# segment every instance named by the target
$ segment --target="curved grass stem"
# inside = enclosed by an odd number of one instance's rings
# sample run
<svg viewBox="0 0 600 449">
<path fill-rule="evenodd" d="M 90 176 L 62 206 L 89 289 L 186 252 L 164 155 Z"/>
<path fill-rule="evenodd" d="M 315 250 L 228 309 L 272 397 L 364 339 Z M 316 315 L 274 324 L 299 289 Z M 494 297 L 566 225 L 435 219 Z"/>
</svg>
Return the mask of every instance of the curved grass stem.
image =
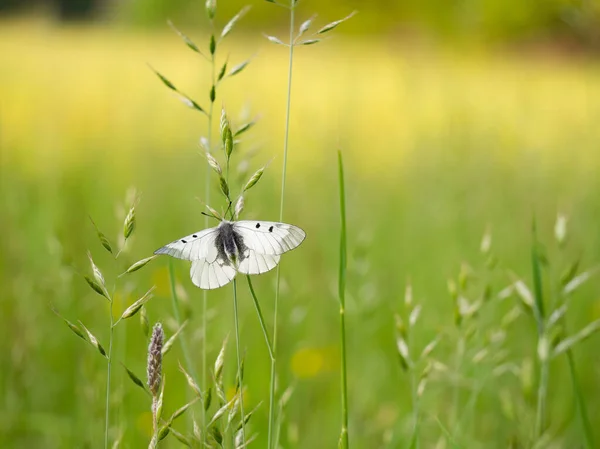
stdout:
<svg viewBox="0 0 600 449">
<path fill-rule="evenodd" d="M 261 327 L 269 353 L 270 359 L 273 360 L 274 356 L 272 344 L 268 333 L 260 305 L 255 293 L 251 279 L 249 275 L 247 275 L 247 279 L 249 287 L 253 300 L 254 304 L 259 320 Z"/>
</svg>

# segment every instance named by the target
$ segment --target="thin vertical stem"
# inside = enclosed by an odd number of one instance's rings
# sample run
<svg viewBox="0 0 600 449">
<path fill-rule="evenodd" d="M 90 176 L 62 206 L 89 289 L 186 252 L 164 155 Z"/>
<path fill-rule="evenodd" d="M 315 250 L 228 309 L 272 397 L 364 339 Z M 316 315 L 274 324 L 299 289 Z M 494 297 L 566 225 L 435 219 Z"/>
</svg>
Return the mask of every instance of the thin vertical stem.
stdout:
<svg viewBox="0 0 600 449">
<path fill-rule="evenodd" d="M 453 389 L 452 404 L 452 423 L 454 427 L 454 436 L 458 438 L 459 437 L 458 433 L 460 432 L 459 426 L 460 392 L 459 376 L 462 365 L 466 342 L 462 329 L 458 329 L 460 334 L 457 341 L 455 360 L 455 384 Z"/>
<path fill-rule="evenodd" d="M 341 394 L 342 416 L 342 423 L 340 439 L 340 447 L 343 449 L 349 449 L 348 424 L 347 376 L 345 316 L 345 300 L 346 278 L 347 254 L 346 231 L 345 185 L 344 180 L 342 153 L 338 151 L 339 184 L 340 192 L 340 211 L 341 221 L 340 244 L 340 255 L 339 278 L 338 291 L 340 307 L 340 333 L 341 355 Z"/>
<path fill-rule="evenodd" d="M 207 290 L 203 290 L 202 295 L 202 388 L 207 389 L 207 318 Z M 207 144 L 208 148 L 206 149 L 210 154 L 212 147 L 212 126 L 214 110 L 214 101 L 211 100 L 208 114 L 207 133 Z M 210 166 L 206 163 L 205 172 L 205 185 L 204 200 L 206 204 L 210 204 L 210 179 L 211 171 Z M 206 411 L 204 405 L 202 408 L 202 428 L 203 442 L 206 443 Z M 215 83 L 215 57 L 213 53 L 211 56 L 211 90 Z M 208 216 L 204 216 L 204 225 L 206 229 L 209 225 Z M 213 22 L 211 19 L 211 27 L 214 28 Z"/>
<path fill-rule="evenodd" d="M 245 419 L 243 397 L 243 384 L 241 367 L 239 326 L 238 313 L 237 290 L 237 282 L 235 278 L 233 281 L 233 292 L 234 314 L 236 341 L 237 368 L 239 387 L 239 399 L 240 403 L 241 425 L 243 447 L 246 447 L 245 424 Z"/>
<path fill-rule="evenodd" d="M 535 439 L 540 438 L 544 432 L 545 426 L 545 422 L 546 402 L 548 386 L 549 370 L 549 364 L 547 360 L 541 360 L 540 375 L 538 391 L 537 406 L 535 430 Z"/>
<path fill-rule="evenodd" d="M 538 251 L 538 244 L 535 217 L 532 221 L 532 244 L 531 253 L 532 273 L 534 292 L 534 312 L 538 334 L 538 358 L 540 362 L 540 367 L 538 392 L 536 416 L 535 429 L 535 439 L 540 438 L 545 430 L 546 422 L 547 395 L 548 391 L 549 371 L 548 340 L 547 342 L 542 283 L 542 277 L 541 264 Z"/>
<path fill-rule="evenodd" d="M 417 388 L 418 388 L 416 372 L 414 366 L 410 366 L 410 381 L 412 402 L 413 420 L 413 432 L 410 445 L 411 449 L 419 447 L 419 422 L 420 418 L 419 409 L 419 400 Z"/>
<path fill-rule="evenodd" d="M 289 135 L 291 103 L 291 95 L 293 64 L 294 38 L 295 4 L 295 0 L 290 0 L 290 17 L 289 40 L 289 52 L 288 75 L 287 97 L 284 139 L 282 174 L 280 205 L 280 211 L 279 220 L 283 220 L 287 166 Z M 273 439 L 274 409 L 276 365 L 277 332 L 278 308 L 280 285 L 280 264 L 277 268 L 274 308 L 272 352 L 270 378 L 269 413 L 268 438 L 268 449 L 272 449 Z"/>
<path fill-rule="evenodd" d="M 416 369 L 414 361 L 411 360 L 409 364 L 410 376 L 411 397 L 413 417 L 413 431 L 410 444 L 410 449 L 418 449 L 420 445 L 419 435 L 420 415 L 419 406 L 420 408 L 418 389 L 418 382 Z M 410 355 L 414 352 L 414 339 L 412 333 L 408 332 L 406 337 Z"/>
<path fill-rule="evenodd" d="M 107 358 L 107 371 L 106 390 L 105 413 L 105 449 L 108 449 L 109 443 L 109 423 L 110 395 L 111 378 L 112 362 L 112 355 L 113 339 L 114 329 L 113 306 L 113 300 L 114 299 L 110 298 L 110 322 L 109 345 L 108 353 Z"/>
<path fill-rule="evenodd" d="M 158 420 L 157 411 L 158 401 L 157 403 L 158 397 L 155 395 L 153 395 L 152 400 L 152 405 L 153 427 L 153 435 L 152 439 L 153 445 L 150 446 L 155 448 L 158 444 Z"/>
</svg>

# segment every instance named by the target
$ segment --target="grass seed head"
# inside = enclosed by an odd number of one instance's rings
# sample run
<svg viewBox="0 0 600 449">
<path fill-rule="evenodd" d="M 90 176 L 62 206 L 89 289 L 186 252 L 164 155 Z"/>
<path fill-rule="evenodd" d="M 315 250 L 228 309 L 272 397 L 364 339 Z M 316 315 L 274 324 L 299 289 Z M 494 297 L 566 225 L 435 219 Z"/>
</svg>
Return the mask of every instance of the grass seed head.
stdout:
<svg viewBox="0 0 600 449">
<path fill-rule="evenodd" d="M 139 270 L 149 263 L 151 261 L 157 257 L 158 256 L 154 255 L 140 260 L 131 265 L 123 274 L 129 274 Z"/>
<path fill-rule="evenodd" d="M 236 220 L 238 220 L 244 208 L 245 203 L 244 198 L 243 196 L 240 196 L 237 201 L 235 205 L 234 212 L 234 216 Z"/>
<path fill-rule="evenodd" d="M 556 240 L 561 247 L 563 245 L 566 239 L 567 235 L 567 222 L 568 220 L 566 215 L 559 213 L 557 216 L 557 218 L 554 229 L 554 235 Z"/>
<path fill-rule="evenodd" d="M 220 381 L 222 374 L 224 363 L 226 344 L 227 346 L 228 337 L 226 337 L 223 343 L 220 351 L 215 361 L 214 368 L 214 376 L 216 381 Z"/>
<path fill-rule="evenodd" d="M 202 397 L 202 393 L 201 390 L 197 384 L 192 377 L 188 374 L 180 363 L 179 366 L 180 371 L 183 373 L 186 378 L 187 382 L 189 386 L 194 392 L 198 397 Z"/>
<path fill-rule="evenodd" d="M 104 233 L 102 233 L 95 223 L 91 217 L 89 217 L 94 227 L 98 237 L 102 245 L 106 250 L 112 254 L 113 252 L 110 242 Z"/>
<path fill-rule="evenodd" d="M 134 205 L 132 205 L 124 221 L 123 235 L 126 240 L 131 236 L 134 231 L 136 223 L 136 214 Z"/>
<path fill-rule="evenodd" d="M 153 330 L 148 351 L 147 370 L 147 382 L 149 389 L 153 396 L 157 396 L 161 385 L 162 361 L 162 350 L 164 338 L 164 332 L 161 323 L 156 323 Z"/>
<path fill-rule="evenodd" d="M 406 285 L 404 299 L 405 306 L 409 309 L 412 307 L 413 299 L 413 294 L 412 285 L 410 281 L 411 280 L 408 280 Z"/>
<path fill-rule="evenodd" d="M 211 22 L 214 18 L 216 13 L 217 6 L 217 4 L 216 0 L 206 0 L 205 5 L 205 9 L 208 17 Z"/>
<path fill-rule="evenodd" d="M 208 152 L 205 154 L 209 165 L 219 176 L 222 176 L 222 169 L 220 165 L 216 159 L 209 153 Z"/>
<path fill-rule="evenodd" d="M 257 170 L 248 181 L 244 187 L 243 192 L 247 191 L 255 185 L 261 178 L 264 172 L 266 166 Z"/>
<path fill-rule="evenodd" d="M 229 198 L 229 194 L 230 192 L 228 184 L 226 180 L 223 176 L 220 176 L 219 180 L 220 186 L 220 188 L 222 192 L 226 198 Z"/>
<path fill-rule="evenodd" d="M 491 229 L 488 227 L 485 232 L 482 238 L 480 246 L 480 250 L 483 255 L 487 255 L 490 253 L 492 241 Z"/>
</svg>

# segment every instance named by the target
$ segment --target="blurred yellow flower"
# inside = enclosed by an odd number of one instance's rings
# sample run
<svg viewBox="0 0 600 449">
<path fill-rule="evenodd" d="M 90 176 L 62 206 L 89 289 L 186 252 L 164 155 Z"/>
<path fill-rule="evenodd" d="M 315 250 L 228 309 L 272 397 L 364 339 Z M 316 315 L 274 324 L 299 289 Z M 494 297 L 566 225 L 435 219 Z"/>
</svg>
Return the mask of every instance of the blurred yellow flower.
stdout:
<svg viewBox="0 0 600 449">
<path fill-rule="evenodd" d="M 302 348 L 296 351 L 292 357 L 291 364 L 292 371 L 298 378 L 310 378 L 315 376 L 324 370 L 324 353 L 320 350 L 315 348 L 305 347 L 307 348 Z"/>
</svg>

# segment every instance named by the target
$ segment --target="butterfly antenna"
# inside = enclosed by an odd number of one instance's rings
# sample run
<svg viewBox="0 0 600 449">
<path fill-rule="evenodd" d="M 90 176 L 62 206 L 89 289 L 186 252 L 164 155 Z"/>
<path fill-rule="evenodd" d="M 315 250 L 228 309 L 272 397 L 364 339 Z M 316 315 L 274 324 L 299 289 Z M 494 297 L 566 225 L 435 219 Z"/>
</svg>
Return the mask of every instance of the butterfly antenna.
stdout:
<svg viewBox="0 0 600 449">
<path fill-rule="evenodd" d="M 201 212 L 201 214 L 210 218 L 216 219 L 218 221 L 220 220 L 216 217 L 214 215 L 203 212 Z"/>
<path fill-rule="evenodd" d="M 225 212 L 224 217 L 226 217 L 232 205 L 232 201 L 230 199 L 229 204 L 227 210 Z M 232 217 L 233 219 L 233 215 L 232 213 Z"/>
</svg>

